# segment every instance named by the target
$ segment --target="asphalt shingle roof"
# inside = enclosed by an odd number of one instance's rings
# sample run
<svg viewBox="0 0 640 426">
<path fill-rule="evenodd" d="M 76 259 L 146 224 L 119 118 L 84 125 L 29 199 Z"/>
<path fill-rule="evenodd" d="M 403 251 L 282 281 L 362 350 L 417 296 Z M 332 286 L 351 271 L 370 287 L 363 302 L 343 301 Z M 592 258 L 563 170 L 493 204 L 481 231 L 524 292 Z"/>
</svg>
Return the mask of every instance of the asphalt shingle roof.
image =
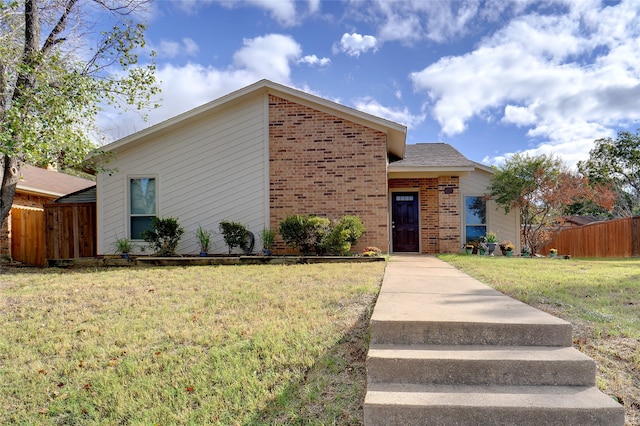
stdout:
<svg viewBox="0 0 640 426">
<path fill-rule="evenodd" d="M 28 165 L 23 165 L 20 169 L 21 177 L 17 184 L 17 189 L 29 190 L 39 192 L 54 194 L 58 196 L 64 195 L 84 189 L 95 185 L 95 182 L 63 173 L 44 169 Z"/>
<path fill-rule="evenodd" d="M 392 163 L 394 167 L 475 167 L 476 163 L 468 159 L 458 151 L 450 145 L 445 143 L 420 143 L 418 144 L 410 144 L 406 145 L 405 158 Z"/>
</svg>

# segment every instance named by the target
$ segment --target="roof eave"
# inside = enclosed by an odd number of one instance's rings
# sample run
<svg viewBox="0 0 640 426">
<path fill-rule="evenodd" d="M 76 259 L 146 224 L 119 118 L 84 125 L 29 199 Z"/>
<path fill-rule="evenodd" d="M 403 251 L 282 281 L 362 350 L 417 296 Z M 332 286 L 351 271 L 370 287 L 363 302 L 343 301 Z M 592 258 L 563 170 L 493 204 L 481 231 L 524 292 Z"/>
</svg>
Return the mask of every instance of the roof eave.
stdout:
<svg viewBox="0 0 640 426">
<path fill-rule="evenodd" d="M 428 172 L 446 173 L 469 172 L 474 171 L 475 167 L 469 166 L 447 166 L 443 167 L 423 166 L 395 166 L 391 163 L 388 168 L 388 172 L 401 173 Z"/>
<path fill-rule="evenodd" d="M 24 194 L 42 196 L 49 197 L 53 197 L 57 198 L 66 195 L 62 193 L 50 191 L 24 186 L 18 184 L 16 187 L 16 191 L 18 191 Z"/>
</svg>

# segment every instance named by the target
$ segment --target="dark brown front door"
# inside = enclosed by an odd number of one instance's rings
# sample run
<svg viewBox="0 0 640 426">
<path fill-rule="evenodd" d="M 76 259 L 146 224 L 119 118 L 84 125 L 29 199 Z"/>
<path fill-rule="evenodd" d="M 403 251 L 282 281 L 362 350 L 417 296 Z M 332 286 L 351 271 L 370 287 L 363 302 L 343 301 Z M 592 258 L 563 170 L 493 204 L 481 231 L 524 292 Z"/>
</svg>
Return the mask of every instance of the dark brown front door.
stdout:
<svg viewBox="0 0 640 426">
<path fill-rule="evenodd" d="M 392 226 L 393 252 L 418 252 L 420 248 L 419 243 L 419 222 L 418 193 L 413 193 L 397 192 L 392 194 Z"/>
</svg>

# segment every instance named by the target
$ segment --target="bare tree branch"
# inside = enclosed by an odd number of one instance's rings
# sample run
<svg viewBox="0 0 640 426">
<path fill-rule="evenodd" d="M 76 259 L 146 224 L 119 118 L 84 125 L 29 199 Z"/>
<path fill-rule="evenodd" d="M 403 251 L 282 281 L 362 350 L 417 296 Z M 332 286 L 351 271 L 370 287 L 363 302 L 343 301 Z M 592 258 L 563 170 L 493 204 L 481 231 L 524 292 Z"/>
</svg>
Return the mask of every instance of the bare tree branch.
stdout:
<svg viewBox="0 0 640 426">
<path fill-rule="evenodd" d="M 63 32 L 66 27 L 67 21 L 70 14 L 77 0 L 69 0 L 66 4 L 62 13 L 56 24 L 50 33 L 42 47 L 41 53 L 46 54 L 56 45 L 61 42 L 65 40 L 64 38 L 59 38 L 60 34 Z"/>
</svg>

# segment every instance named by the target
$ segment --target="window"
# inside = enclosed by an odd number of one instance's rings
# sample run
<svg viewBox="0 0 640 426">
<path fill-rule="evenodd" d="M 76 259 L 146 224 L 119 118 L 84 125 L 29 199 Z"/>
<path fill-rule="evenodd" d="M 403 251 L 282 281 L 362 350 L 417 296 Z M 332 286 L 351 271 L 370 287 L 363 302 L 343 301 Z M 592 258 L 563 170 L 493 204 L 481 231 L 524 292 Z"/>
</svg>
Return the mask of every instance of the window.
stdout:
<svg viewBox="0 0 640 426">
<path fill-rule="evenodd" d="M 486 221 L 486 202 L 484 198 L 479 196 L 467 196 L 465 199 L 465 225 L 466 237 L 465 242 L 477 240 L 481 237 L 486 235 L 487 230 Z"/>
<path fill-rule="evenodd" d="M 144 178 L 131 178 L 129 182 L 130 204 L 130 234 L 132 240 L 142 240 L 141 233 L 145 230 L 150 229 L 151 218 L 156 215 L 156 178 L 142 177 Z"/>
</svg>

